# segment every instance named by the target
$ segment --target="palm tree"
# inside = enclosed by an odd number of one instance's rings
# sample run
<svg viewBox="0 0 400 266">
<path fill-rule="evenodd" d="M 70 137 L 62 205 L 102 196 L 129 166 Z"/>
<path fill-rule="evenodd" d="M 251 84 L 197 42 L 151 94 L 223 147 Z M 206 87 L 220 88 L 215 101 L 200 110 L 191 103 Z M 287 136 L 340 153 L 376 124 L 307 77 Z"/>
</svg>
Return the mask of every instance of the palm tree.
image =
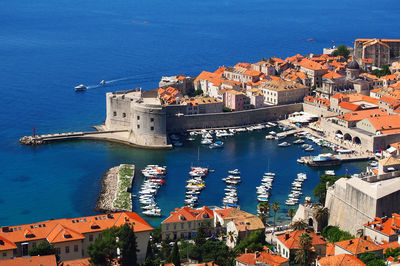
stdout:
<svg viewBox="0 0 400 266">
<path fill-rule="evenodd" d="M 234 242 L 235 241 L 236 233 L 234 231 L 230 231 L 227 233 L 228 239 L 229 237 L 230 242 Z"/>
<path fill-rule="evenodd" d="M 278 202 L 274 202 L 272 206 L 270 207 L 273 209 L 274 213 L 274 230 L 275 232 L 276 222 L 276 215 L 277 211 L 281 208 L 280 207 Z"/>
<path fill-rule="evenodd" d="M 291 228 L 294 230 L 303 230 L 307 228 L 308 226 L 308 224 L 303 220 L 297 220 L 291 224 Z"/>
<path fill-rule="evenodd" d="M 326 208 L 321 206 L 317 208 L 314 213 L 314 217 L 317 221 L 318 222 L 318 226 L 317 231 L 319 231 L 326 226 L 327 221 L 329 213 L 329 210 Z"/>
<path fill-rule="evenodd" d="M 263 223 L 266 224 L 266 221 L 268 217 L 270 209 L 270 206 L 268 202 L 263 202 L 258 205 L 258 209 L 260 212 L 259 216 Z"/>
<path fill-rule="evenodd" d="M 293 217 L 295 216 L 295 212 L 294 208 L 290 208 L 288 211 L 288 216 L 289 216 L 291 220 L 291 224 L 293 221 Z"/>
<path fill-rule="evenodd" d="M 299 237 L 299 241 L 300 243 L 299 248 L 296 253 L 295 260 L 298 263 L 302 265 L 311 265 L 311 263 L 314 258 L 315 254 L 312 249 L 312 238 L 308 233 L 304 233 Z"/>
</svg>

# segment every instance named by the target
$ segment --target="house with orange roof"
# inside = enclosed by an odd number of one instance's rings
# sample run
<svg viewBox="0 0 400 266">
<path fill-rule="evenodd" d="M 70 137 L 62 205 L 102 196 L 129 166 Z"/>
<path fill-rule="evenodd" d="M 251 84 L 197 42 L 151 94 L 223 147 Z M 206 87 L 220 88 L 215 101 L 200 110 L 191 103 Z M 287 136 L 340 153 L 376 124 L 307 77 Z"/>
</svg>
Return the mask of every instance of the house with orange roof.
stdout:
<svg viewBox="0 0 400 266">
<path fill-rule="evenodd" d="M 198 114 L 217 113 L 222 112 L 223 104 L 223 102 L 216 98 L 210 97 L 194 97 L 196 98 L 191 98 L 187 100 L 185 100 L 186 107 L 186 111 L 185 113 L 189 115 Z"/>
<path fill-rule="evenodd" d="M 202 223 L 206 224 L 210 224 L 211 226 L 206 233 L 211 234 L 213 229 L 211 229 L 213 224 L 214 216 L 214 211 L 205 206 L 196 209 L 186 206 L 181 208 L 177 208 L 171 212 L 169 217 L 166 218 L 161 224 L 162 235 L 162 239 L 169 239 L 173 240 L 182 239 L 190 239 L 195 236 L 197 231 L 200 227 Z"/>
<path fill-rule="evenodd" d="M 19 257 L 11 258 L 0 260 L 0 266 L 57 266 L 57 263 L 55 255 L 45 255 L 43 256 L 33 256 Z"/>
<path fill-rule="evenodd" d="M 331 96 L 340 92 L 345 92 L 353 90 L 353 84 L 344 76 L 332 71 L 328 71 L 326 74 L 322 75 L 322 85 L 321 87 L 317 87 L 315 91 L 317 96 L 321 98 L 325 98 L 330 99 Z"/>
<path fill-rule="evenodd" d="M 372 109 L 378 108 L 379 99 L 373 98 L 368 96 L 356 93 L 349 93 L 345 94 L 341 93 L 337 93 L 330 98 L 331 106 L 331 111 L 332 111 L 338 114 L 344 114 L 353 111 Z"/>
<path fill-rule="evenodd" d="M 389 113 L 393 113 L 399 106 L 400 108 L 400 99 L 398 99 L 392 96 L 388 95 L 389 96 L 384 96 L 379 99 L 379 107 L 386 110 Z"/>
<path fill-rule="evenodd" d="M 264 101 L 269 104 L 272 105 L 290 104 L 291 103 L 302 102 L 305 96 L 309 95 L 310 88 L 301 84 L 290 81 L 286 81 L 282 80 L 276 81 L 272 80 L 264 83 L 262 87 L 262 91 L 264 96 Z"/>
<path fill-rule="evenodd" d="M 393 84 L 397 83 L 398 79 L 398 77 L 396 75 L 392 74 L 390 75 L 383 76 L 381 77 L 383 84 L 384 85 L 382 86 L 387 87 Z"/>
<path fill-rule="evenodd" d="M 290 68 L 281 73 L 281 75 L 282 80 L 291 81 L 302 84 L 306 86 L 311 87 L 311 81 L 304 72 L 298 71 L 294 69 Z"/>
<path fill-rule="evenodd" d="M 260 80 L 261 76 L 265 74 L 259 71 L 241 67 L 234 66 L 236 67 L 227 67 L 225 70 L 223 75 L 225 79 L 241 82 L 243 84 L 244 84 L 250 81 L 251 82 L 256 82 Z"/>
<path fill-rule="evenodd" d="M 284 60 L 280 58 L 274 57 L 272 57 L 267 60 L 275 66 L 275 68 L 276 74 L 280 74 L 280 73 L 288 68 L 289 68 L 289 63 Z"/>
<path fill-rule="evenodd" d="M 312 86 L 321 87 L 322 85 L 322 76 L 328 72 L 328 68 L 324 66 L 307 58 L 302 58 L 301 60 L 292 62 L 293 65 L 298 68 L 299 71 L 304 72 L 307 76 L 307 77 L 311 79 L 311 84 Z"/>
<path fill-rule="evenodd" d="M 388 114 L 390 115 L 385 115 L 369 117 L 366 117 L 360 121 L 356 123 L 356 127 L 372 134 L 377 135 L 389 134 L 400 133 L 400 115 L 392 115 Z"/>
<path fill-rule="evenodd" d="M 159 88 L 158 91 L 158 97 L 160 98 L 161 102 L 163 105 L 176 104 L 178 103 L 179 105 L 181 98 L 182 100 L 183 96 L 180 91 L 176 88 L 172 87 L 169 87 L 165 88 Z"/>
<path fill-rule="evenodd" d="M 264 97 L 263 93 L 261 89 L 253 88 L 255 89 L 247 89 L 246 92 L 247 97 L 250 99 L 250 104 L 252 108 L 259 108 L 264 106 Z"/>
<path fill-rule="evenodd" d="M 316 261 L 316 265 L 319 266 L 363 266 L 367 265 L 360 260 L 356 257 L 356 256 L 348 254 L 340 254 L 338 255 L 330 256 L 317 259 Z"/>
<path fill-rule="evenodd" d="M 17 247 L 13 249 L 13 257 L 23 257 L 29 255 L 29 250 L 35 247 L 44 240 L 54 245 L 61 260 L 73 260 L 87 257 L 87 249 L 101 233 L 104 230 L 114 226 L 119 227 L 125 224 L 132 226 L 137 238 L 138 250 L 137 256 L 139 262 L 143 262 L 145 259 L 150 231 L 154 229 L 138 215 L 133 212 L 121 212 L 119 213 L 114 213 L 75 218 L 68 218 L 52 220 L 30 224 L 11 226 L 2 226 L 0 233 L 0 239 L 9 246 L 12 243 Z"/>
<path fill-rule="evenodd" d="M 377 77 L 377 76 L 370 73 L 362 73 L 361 72 L 360 77 L 362 77 L 369 81 L 374 89 L 378 88 L 383 86 L 383 82 L 381 78 Z"/>
<path fill-rule="evenodd" d="M 225 79 L 222 77 L 224 70 L 225 72 L 225 68 L 219 68 L 217 71 L 213 72 L 203 71 L 195 78 L 194 83 L 194 89 L 197 90 L 202 90 L 204 95 L 208 95 L 214 97 L 216 97 L 215 92 L 219 90 L 222 82 Z"/>
<path fill-rule="evenodd" d="M 259 217 L 249 213 L 238 216 L 226 223 L 226 228 L 227 236 L 226 243 L 228 247 L 232 248 L 236 246 L 239 241 L 244 239 L 250 235 L 253 232 L 259 231 L 264 232 L 265 230 L 265 225 Z"/>
<path fill-rule="evenodd" d="M 261 72 L 268 76 L 269 75 L 274 75 L 276 74 L 276 70 L 274 64 L 270 61 L 272 60 L 265 61 L 261 60 L 261 61 L 251 64 L 251 69 L 257 71 Z"/>
<path fill-rule="evenodd" d="M 282 257 L 289 259 L 293 257 L 300 246 L 300 239 L 299 239 L 302 234 L 306 234 L 310 235 L 313 248 L 317 255 L 321 257 L 324 257 L 326 253 L 326 242 L 321 235 L 308 230 L 297 230 L 290 232 L 286 232 L 277 236 L 276 235 L 277 251 Z"/>
<path fill-rule="evenodd" d="M 173 87 L 177 89 L 182 93 L 185 94 L 189 94 L 193 92 L 194 90 L 194 78 L 192 77 L 187 76 L 183 74 L 178 74 L 180 75 L 170 76 L 162 76 L 158 87 L 161 88 Z"/>
<path fill-rule="evenodd" d="M 266 251 L 263 251 L 259 252 L 259 251 L 252 253 L 247 253 L 247 251 L 243 254 L 239 255 L 236 259 L 236 266 L 251 266 L 255 265 L 276 266 L 289 266 L 289 259 L 281 257 L 281 256 L 273 254 L 272 253 L 268 248 Z"/>
<path fill-rule="evenodd" d="M 84 258 L 82 259 L 72 260 L 64 261 L 59 264 L 59 266 L 90 266 L 90 258 Z"/>
<path fill-rule="evenodd" d="M 335 243 L 335 253 L 336 255 L 343 254 L 348 254 L 353 255 L 357 257 L 363 253 L 366 252 L 373 252 L 380 256 L 383 256 L 383 248 L 373 242 L 373 241 L 370 237 L 364 236 L 363 237 L 347 240 L 336 242 Z"/>
<path fill-rule="evenodd" d="M 398 243 L 400 231 L 400 215 L 394 212 L 391 217 L 375 217 L 373 221 L 369 221 L 363 225 L 364 235 L 369 237 L 373 240 L 377 242 L 381 242 L 385 241 L 386 243 L 390 242 L 394 242 Z"/>
<path fill-rule="evenodd" d="M 224 105 L 232 110 L 236 111 L 240 111 L 250 109 L 250 98 L 246 96 L 246 94 L 240 91 L 232 90 L 226 90 L 223 97 Z"/>
</svg>

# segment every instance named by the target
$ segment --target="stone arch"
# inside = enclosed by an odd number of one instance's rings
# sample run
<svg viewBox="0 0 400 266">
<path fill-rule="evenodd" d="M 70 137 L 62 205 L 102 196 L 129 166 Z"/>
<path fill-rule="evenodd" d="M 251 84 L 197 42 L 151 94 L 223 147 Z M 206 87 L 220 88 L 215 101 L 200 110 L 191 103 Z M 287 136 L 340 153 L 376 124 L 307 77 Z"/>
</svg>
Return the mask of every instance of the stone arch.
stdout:
<svg viewBox="0 0 400 266">
<path fill-rule="evenodd" d="M 344 134 L 344 140 L 347 140 L 352 141 L 352 137 L 349 133 L 345 133 L 347 134 Z"/>
<path fill-rule="evenodd" d="M 343 134 L 341 130 L 337 130 L 335 133 L 335 134 L 339 134 L 343 135 Z"/>
<path fill-rule="evenodd" d="M 360 145 L 362 144 L 361 139 L 360 138 L 356 136 L 356 137 L 353 138 L 353 143 Z"/>
</svg>

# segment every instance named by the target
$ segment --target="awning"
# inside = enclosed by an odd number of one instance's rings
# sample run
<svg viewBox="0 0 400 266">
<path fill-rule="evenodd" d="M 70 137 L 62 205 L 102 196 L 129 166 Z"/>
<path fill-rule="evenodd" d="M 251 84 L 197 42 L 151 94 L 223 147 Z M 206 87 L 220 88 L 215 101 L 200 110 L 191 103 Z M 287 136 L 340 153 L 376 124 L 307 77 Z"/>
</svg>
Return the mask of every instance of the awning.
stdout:
<svg viewBox="0 0 400 266">
<path fill-rule="evenodd" d="M 386 151 L 390 153 L 392 153 L 398 150 L 394 147 L 391 147 L 386 150 Z"/>
</svg>

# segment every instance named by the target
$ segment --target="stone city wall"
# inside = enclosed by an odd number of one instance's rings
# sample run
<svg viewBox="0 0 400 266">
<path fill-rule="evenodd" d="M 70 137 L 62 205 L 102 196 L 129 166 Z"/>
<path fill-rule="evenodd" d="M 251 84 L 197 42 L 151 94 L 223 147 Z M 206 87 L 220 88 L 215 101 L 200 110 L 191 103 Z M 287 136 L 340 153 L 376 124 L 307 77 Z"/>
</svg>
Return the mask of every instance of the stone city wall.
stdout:
<svg viewBox="0 0 400 266">
<path fill-rule="evenodd" d="M 172 116 L 167 116 L 167 132 L 179 132 L 194 129 L 231 127 L 255 124 L 270 121 L 275 121 L 281 119 L 285 119 L 287 115 L 294 112 L 298 112 L 303 110 L 303 106 L 302 102 L 297 104 L 292 104 L 279 106 L 267 107 L 256 109 L 243 111 L 219 113 L 207 114 Z"/>
<path fill-rule="evenodd" d="M 335 185 L 335 186 L 328 189 L 325 205 L 330 211 L 328 224 L 334 226 L 338 226 L 343 230 L 348 231 L 353 235 L 357 234 L 357 230 L 363 227 L 363 224 L 373 219 L 376 215 L 376 199 L 375 199 L 348 185 L 347 184 L 345 189 L 344 187 Z"/>
<path fill-rule="evenodd" d="M 303 103 L 303 111 L 317 116 L 320 117 L 324 117 L 336 115 L 335 113 L 328 110 L 328 108 L 320 107 L 319 105 L 315 105 L 308 103 L 304 102 L 306 103 Z"/>
</svg>

